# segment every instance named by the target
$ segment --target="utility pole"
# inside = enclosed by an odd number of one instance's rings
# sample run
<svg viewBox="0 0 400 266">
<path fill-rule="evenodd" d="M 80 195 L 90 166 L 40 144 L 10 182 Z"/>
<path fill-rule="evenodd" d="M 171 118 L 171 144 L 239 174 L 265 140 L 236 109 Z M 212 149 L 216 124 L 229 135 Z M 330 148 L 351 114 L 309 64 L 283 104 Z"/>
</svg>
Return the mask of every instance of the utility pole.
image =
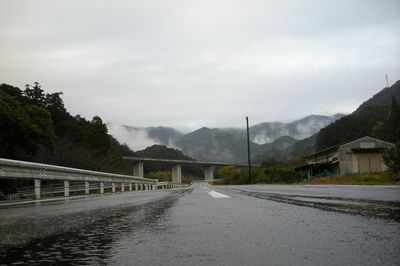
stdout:
<svg viewBox="0 0 400 266">
<path fill-rule="evenodd" d="M 248 159 L 248 176 L 250 185 L 252 183 L 251 170 L 250 152 L 250 143 L 249 130 L 249 126 L 248 117 L 246 116 L 247 133 L 247 143 Z"/>
</svg>

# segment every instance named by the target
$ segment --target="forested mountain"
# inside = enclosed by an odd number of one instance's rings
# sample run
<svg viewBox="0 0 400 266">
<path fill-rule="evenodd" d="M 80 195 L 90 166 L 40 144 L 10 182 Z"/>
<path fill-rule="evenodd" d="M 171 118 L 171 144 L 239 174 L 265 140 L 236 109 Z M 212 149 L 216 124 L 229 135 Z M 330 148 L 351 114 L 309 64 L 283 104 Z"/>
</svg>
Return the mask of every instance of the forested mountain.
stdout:
<svg viewBox="0 0 400 266">
<path fill-rule="evenodd" d="M 344 114 L 336 114 L 331 116 L 313 115 L 307 116 L 303 118 L 287 123 L 275 122 L 270 122 L 262 123 L 255 125 L 250 128 L 250 135 L 252 141 L 258 144 L 272 143 L 273 142 L 280 137 L 285 136 L 289 136 L 298 140 L 300 140 L 311 136 L 317 133 L 321 129 L 335 121 L 340 118 L 344 116 Z"/>
<path fill-rule="evenodd" d="M 176 144 L 184 153 L 199 160 L 208 161 L 233 162 L 243 162 L 247 160 L 247 141 L 245 137 L 240 134 L 234 134 L 218 129 L 212 129 L 204 127 L 182 137 Z M 258 152 L 261 146 L 251 142 L 251 148 L 254 152 Z"/>
<path fill-rule="evenodd" d="M 186 155 L 181 151 L 177 149 L 169 148 L 163 145 L 154 145 L 142 150 L 136 152 L 132 155 L 136 157 L 149 158 L 169 159 L 180 160 L 194 160 L 194 159 Z M 182 171 L 183 175 L 188 176 L 193 176 L 202 177 L 204 173 L 200 167 L 192 166 L 182 166 Z M 144 169 L 145 173 L 161 171 L 171 171 L 171 166 L 169 165 L 152 164 L 148 163 Z"/>
<path fill-rule="evenodd" d="M 342 118 L 321 130 L 318 134 L 317 141 L 317 149 L 319 150 L 367 135 L 379 138 L 387 141 L 394 142 L 400 141 L 400 111 L 398 101 L 400 94 L 400 81 L 397 81 L 391 88 L 385 88 L 375 95 L 370 99 L 362 104 L 354 113 Z"/>
<path fill-rule="evenodd" d="M 385 88 L 359 106 L 356 111 L 349 115 L 343 117 L 323 128 L 316 134 L 310 137 L 296 142 L 287 148 L 282 150 L 276 149 L 266 151 L 254 158 L 258 162 L 265 162 L 273 165 L 277 161 L 293 161 L 322 149 L 356 139 L 368 135 L 396 143 L 400 141 L 400 113 L 398 101 L 400 98 L 400 81 L 397 81 L 392 87 Z"/>
<path fill-rule="evenodd" d="M 394 84 L 390 87 L 387 87 L 383 89 L 372 97 L 360 105 L 354 113 L 355 114 L 369 107 L 376 107 L 387 106 L 392 102 L 393 96 L 399 103 L 400 99 L 400 80 Z"/>
<path fill-rule="evenodd" d="M 246 130 L 242 128 L 208 128 L 204 127 L 189 133 L 185 134 L 171 128 L 162 127 L 150 128 L 144 128 L 128 126 L 116 127 L 110 123 L 108 126 L 109 130 L 121 141 L 128 143 L 133 149 L 137 146 L 146 145 L 161 144 L 179 148 L 186 154 L 199 160 L 229 162 L 247 162 L 247 141 Z M 276 155 L 281 160 L 292 156 L 283 151 L 299 139 L 303 139 L 311 136 L 317 132 L 322 128 L 343 116 L 342 114 L 337 114 L 332 116 L 311 115 L 288 123 L 275 122 L 261 123 L 250 127 L 250 133 L 252 157 L 256 160 L 260 160 L 265 156 L 270 157 Z M 120 131 L 124 131 L 122 135 Z"/>
<path fill-rule="evenodd" d="M 232 128 L 222 129 L 212 129 L 204 127 L 190 133 L 184 134 L 172 128 L 162 127 L 146 128 L 145 137 L 158 142 L 149 142 L 145 150 L 133 152 L 127 144 L 122 144 L 108 133 L 107 127 L 98 115 L 89 121 L 79 116 L 73 116 L 65 109 L 61 92 L 45 94 L 38 82 L 33 85 L 26 85 L 24 90 L 5 84 L 0 85 L 0 157 L 32 161 L 102 171 L 125 173 L 131 173 L 131 167 L 121 156 L 135 156 L 178 159 L 195 159 L 209 161 L 238 162 L 247 162 L 247 144 L 245 130 Z M 400 82 L 398 81 L 391 88 L 386 88 L 364 103 L 353 113 L 344 117 L 339 114 L 331 117 L 311 116 L 286 124 L 264 123 L 253 126 L 250 130 L 251 139 L 260 143 L 274 139 L 269 143 L 258 144 L 251 140 L 251 151 L 253 162 L 273 162 L 291 161 L 321 149 L 367 135 L 394 142 L 400 141 L 400 111 L 397 99 L 400 94 Z M 298 140 L 292 135 L 307 136 L 327 123 L 317 134 Z M 172 144 L 181 150 L 173 149 L 158 145 L 151 146 L 155 143 Z M 144 129 L 125 126 L 126 132 Z M 277 127 L 283 130 L 271 133 Z M 143 145 L 142 139 L 138 137 L 139 145 Z M 194 173 L 200 169 L 192 169 Z"/>
<path fill-rule="evenodd" d="M 281 123 L 277 122 L 267 123 L 263 123 L 250 127 L 251 150 L 252 158 L 257 162 L 261 162 L 266 158 L 273 158 L 278 161 L 284 161 L 294 158 L 303 153 L 299 151 L 304 151 L 308 148 L 302 148 L 299 144 L 299 148 L 294 148 L 292 153 L 288 148 L 296 143 L 299 138 L 303 139 L 309 137 L 318 132 L 318 130 L 344 116 L 341 114 L 337 114 L 332 116 L 321 116 L 313 115 L 288 123 Z M 211 129 L 204 127 L 193 132 L 184 135 L 181 139 L 176 142 L 176 146 L 183 150 L 185 154 L 200 160 L 208 160 L 230 162 L 247 162 L 247 146 L 246 131 L 243 129 L 230 128 L 222 129 L 215 128 Z"/>
</svg>

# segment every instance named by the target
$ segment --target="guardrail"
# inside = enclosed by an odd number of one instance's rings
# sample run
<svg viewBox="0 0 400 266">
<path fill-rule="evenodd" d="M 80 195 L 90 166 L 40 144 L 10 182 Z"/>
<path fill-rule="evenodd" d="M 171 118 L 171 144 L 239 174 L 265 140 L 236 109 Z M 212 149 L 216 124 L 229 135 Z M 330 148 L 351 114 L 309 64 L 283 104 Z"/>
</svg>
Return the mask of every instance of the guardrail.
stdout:
<svg viewBox="0 0 400 266">
<path fill-rule="evenodd" d="M 157 180 L 140 177 L 92 171 L 66 167 L 36 163 L 21 161 L 0 158 L 0 178 L 32 179 L 43 180 L 57 180 L 103 182 L 119 182 L 147 184 L 157 184 Z"/>
<path fill-rule="evenodd" d="M 52 165 L 20 161 L 0 158 L 0 179 L 30 179 L 34 180 L 34 186 L 33 190 L 36 199 L 40 199 L 42 194 L 48 193 L 45 186 L 41 187 L 41 180 L 53 180 L 64 181 L 63 191 L 59 192 L 64 192 L 64 196 L 69 196 L 70 192 L 73 192 L 79 188 L 72 186 L 70 187 L 69 181 L 79 182 L 83 182 L 82 186 L 79 190 L 83 190 L 86 195 L 93 189 L 93 184 L 90 183 L 98 182 L 98 189 L 102 195 L 105 189 L 110 187 L 106 184 L 111 184 L 111 191 L 115 192 L 117 187 L 122 192 L 126 190 L 148 190 L 160 188 L 169 188 L 173 186 L 166 182 L 158 182 L 157 180 L 140 177 L 116 174 L 79 169 Z"/>
</svg>

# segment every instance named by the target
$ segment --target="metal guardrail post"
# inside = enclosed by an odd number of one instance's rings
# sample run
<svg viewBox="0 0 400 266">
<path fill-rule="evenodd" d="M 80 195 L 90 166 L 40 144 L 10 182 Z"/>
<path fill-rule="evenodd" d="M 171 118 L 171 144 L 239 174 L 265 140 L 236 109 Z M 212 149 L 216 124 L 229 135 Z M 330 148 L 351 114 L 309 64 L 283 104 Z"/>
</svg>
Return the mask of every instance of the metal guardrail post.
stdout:
<svg viewBox="0 0 400 266">
<path fill-rule="evenodd" d="M 104 183 L 102 182 L 100 182 L 100 194 L 104 194 Z"/>
<path fill-rule="evenodd" d="M 90 191 L 89 182 L 86 181 L 85 184 L 85 194 L 88 195 L 89 195 Z"/>
<path fill-rule="evenodd" d="M 41 197 L 41 180 L 39 180 L 35 179 L 34 182 L 35 199 L 39 200 Z"/>
<path fill-rule="evenodd" d="M 64 183 L 64 196 L 67 197 L 69 196 L 69 181 L 65 180 Z"/>
</svg>

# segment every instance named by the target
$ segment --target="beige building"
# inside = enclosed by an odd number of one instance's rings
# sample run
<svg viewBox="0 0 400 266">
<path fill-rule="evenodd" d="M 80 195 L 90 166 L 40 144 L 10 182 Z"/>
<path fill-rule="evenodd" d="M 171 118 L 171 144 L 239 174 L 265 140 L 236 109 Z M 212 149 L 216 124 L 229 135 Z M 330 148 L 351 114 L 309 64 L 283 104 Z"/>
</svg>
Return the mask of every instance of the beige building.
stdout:
<svg viewBox="0 0 400 266">
<path fill-rule="evenodd" d="M 310 176 L 313 176 L 324 172 L 342 176 L 348 174 L 381 172 L 387 170 L 387 167 L 384 162 L 382 156 L 384 150 L 395 147 L 395 144 L 367 136 L 355 140 L 347 143 L 328 148 L 311 155 L 306 158 L 306 165 L 298 168 L 298 170 L 305 172 Z"/>
</svg>

